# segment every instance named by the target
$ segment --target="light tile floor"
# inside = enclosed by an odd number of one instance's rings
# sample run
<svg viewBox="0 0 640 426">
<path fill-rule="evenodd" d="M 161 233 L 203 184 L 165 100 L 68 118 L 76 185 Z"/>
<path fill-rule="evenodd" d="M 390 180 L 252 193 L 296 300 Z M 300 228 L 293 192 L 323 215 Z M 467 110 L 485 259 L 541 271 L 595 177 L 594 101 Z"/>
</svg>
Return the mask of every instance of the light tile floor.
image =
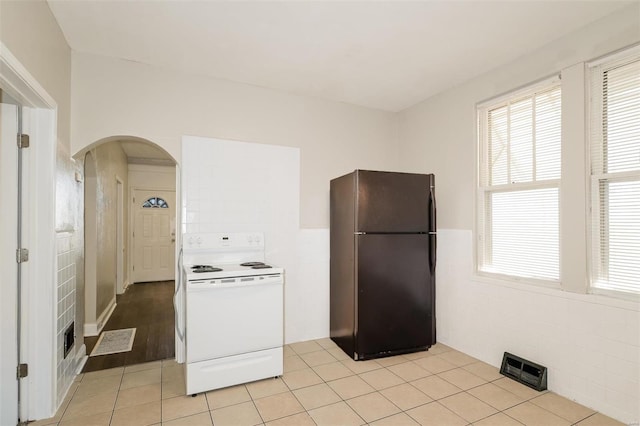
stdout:
<svg viewBox="0 0 640 426">
<path fill-rule="evenodd" d="M 168 360 L 88 373 L 78 377 L 55 418 L 35 422 L 32 426 L 53 425 L 69 426 L 76 425 L 248 425 L 374 425 L 378 426 L 429 425 L 586 425 L 602 426 L 622 424 L 551 392 L 538 392 L 500 375 L 496 368 L 439 343 L 428 351 L 368 361 L 355 362 L 349 359 L 329 338 L 285 346 L 284 375 L 277 379 L 270 379 L 210 392 L 193 397 L 184 395 L 184 378 L 182 366 Z"/>
</svg>

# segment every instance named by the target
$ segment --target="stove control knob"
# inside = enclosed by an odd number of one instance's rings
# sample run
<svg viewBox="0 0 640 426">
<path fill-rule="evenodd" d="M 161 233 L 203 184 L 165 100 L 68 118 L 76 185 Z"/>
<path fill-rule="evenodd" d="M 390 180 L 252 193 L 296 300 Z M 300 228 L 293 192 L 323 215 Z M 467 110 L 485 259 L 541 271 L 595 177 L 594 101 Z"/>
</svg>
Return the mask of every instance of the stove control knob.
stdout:
<svg viewBox="0 0 640 426">
<path fill-rule="evenodd" d="M 251 244 L 253 241 L 253 236 L 251 235 L 250 234 L 247 238 L 249 244 Z"/>
<path fill-rule="evenodd" d="M 259 244 L 260 242 L 260 237 L 261 236 L 257 235 L 255 237 L 256 244 Z"/>
</svg>

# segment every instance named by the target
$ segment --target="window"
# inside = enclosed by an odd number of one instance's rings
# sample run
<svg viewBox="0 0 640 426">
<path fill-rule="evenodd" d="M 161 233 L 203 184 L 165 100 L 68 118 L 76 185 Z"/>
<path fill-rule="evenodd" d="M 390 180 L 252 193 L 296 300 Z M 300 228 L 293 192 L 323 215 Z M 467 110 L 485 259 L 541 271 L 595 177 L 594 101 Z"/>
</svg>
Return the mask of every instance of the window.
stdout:
<svg viewBox="0 0 640 426">
<path fill-rule="evenodd" d="M 555 78 L 498 100 L 478 106 L 479 134 L 478 238 L 478 270 L 484 273 L 499 274 L 511 278 L 551 281 L 559 281 L 559 191 L 561 172 L 561 91 L 559 79 Z"/>
<path fill-rule="evenodd" d="M 166 201 L 163 199 L 159 197 L 151 197 L 145 201 L 142 206 L 142 208 L 167 208 L 169 207 Z"/>
<path fill-rule="evenodd" d="M 640 294 L 640 54 L 637 48 L 631 55 L 621 56 L 592 65 L 590 74 L 591 80 L 590 130 L 591 214 L 591 289 Z"/>
</svg>

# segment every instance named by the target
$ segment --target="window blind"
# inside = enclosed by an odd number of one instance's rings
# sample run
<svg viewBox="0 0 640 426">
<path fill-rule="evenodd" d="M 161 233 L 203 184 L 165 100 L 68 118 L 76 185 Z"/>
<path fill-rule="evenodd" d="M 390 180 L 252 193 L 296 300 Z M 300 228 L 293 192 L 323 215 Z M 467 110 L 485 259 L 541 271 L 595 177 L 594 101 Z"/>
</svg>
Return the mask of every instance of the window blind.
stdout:
<svg viewBox="0 0 640 426">
<path fill-rule="evenodd" d="M 479 218 L 478 269 L 483 272 L 522 278 L 555 281 L 559 280 L 559 193 L 561 153 L 561 90 L 559 81 L 554 80 L 543 85 L 479 108 L 480 146 L 479 205 Z"/>
<path fill-rule="evenodd" d="M 592 247 L 591 262 L 591 284 L 592 288 L 629 293 L 640 293 L 640 54 L 634 56 L 599 64 L 591 69 L 591 142 L 590 147 L 591 169 L 591 243 Z"/>
</svg>

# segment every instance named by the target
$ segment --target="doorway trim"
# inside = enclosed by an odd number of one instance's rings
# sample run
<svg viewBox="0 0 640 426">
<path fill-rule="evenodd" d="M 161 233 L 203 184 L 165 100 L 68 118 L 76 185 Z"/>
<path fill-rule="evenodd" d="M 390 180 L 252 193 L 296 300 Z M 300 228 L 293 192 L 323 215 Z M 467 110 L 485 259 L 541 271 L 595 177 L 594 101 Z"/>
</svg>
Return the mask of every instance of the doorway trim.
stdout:
<svg viewBox="0 0 640 426">
<path fill-rule="evenodd" d="M 19 415 L 21 421 L 51 417 L 57 408 L 55 363 L 57 358 L 55 352 L 57 307 L 55 302 L 56 270 L 57 266 L 55 236 L 55 196 L 56 182 L 55 177 L 56 163 L 57 103 L 1 41 L 0 44 L 0 87 L 24 106 L 23 131 L 30 135 L 31 145 L 27 161 L 24 192 L 24 201 L 28 207 L 24 213 L 25 233 L 22 244 L 30 250 L 30 260 L 23 264 L 22 317 L 21 344 L 22 354 L 20 362 L 29 363 L 29 376 L 22 381 L 20 394 L 21 404 Z M 33 292 L 29 283 L 38 283 L 38 290 Z"/>
<path fill-rule="evenodd" d="M 124 278 L 125 274 L 124 265 L 124 210 L 125 206 L 124 187 L 123 180 L 117 175 L 115 176 L 116 184 L 116 255 L 116 294 L 122 294 L 126 290 L 128 283 L 125 282 Z"/>
</svg>

